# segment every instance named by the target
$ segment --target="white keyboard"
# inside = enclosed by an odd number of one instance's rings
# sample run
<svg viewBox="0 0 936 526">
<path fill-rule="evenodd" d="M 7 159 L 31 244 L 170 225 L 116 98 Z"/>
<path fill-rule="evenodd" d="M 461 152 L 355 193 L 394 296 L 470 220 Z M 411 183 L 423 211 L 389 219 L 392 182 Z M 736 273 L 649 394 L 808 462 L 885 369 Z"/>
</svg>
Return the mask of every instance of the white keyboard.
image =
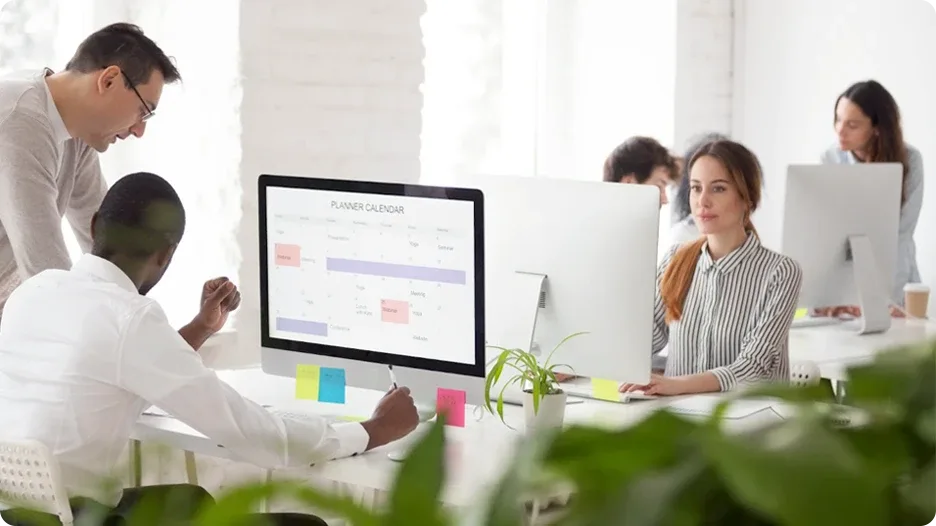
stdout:
<svg viewBox="0 0 936 526">
<path fill-rule="evenodd" d="M 570 397 L 574 397 L 590 399 L 595 399 L 591 386 L 583 385 L 564 385 L 563 389 Z M 639 391 L 625 393 L 620 393 L 619 403 L 626 403 L 639 400 L 652 400 L 658 398 L 656 395 L 649 395 Z M 613 402 L 612 400 L 607 400 L 601 399 L 599 400 Z"/>
<path fill-rule="evenodd" d="M 522 406 L 525 397 L 523 392 L 519 389 L 509 388 L 503 392 L 503 402 L 507 405 Z M 500 392 L 492 392 L 491 399 L 492 407 L 496 407 L 498 397 L 500 396 Z M 584 402 L 584 400 L 568 397 L 567 396 L 566 405 L 575 404 Z M 564 391 L 566 391 L 566 387 L 564 384 L 562 387 Z"/>
<path fill-rule="evenodd" d="M 808 316 L 792 320 L 791 329 L 816 327 L 838 325 L 844 323 L 844 321 L 833 317 L 820 317 Z"/>
</svg>

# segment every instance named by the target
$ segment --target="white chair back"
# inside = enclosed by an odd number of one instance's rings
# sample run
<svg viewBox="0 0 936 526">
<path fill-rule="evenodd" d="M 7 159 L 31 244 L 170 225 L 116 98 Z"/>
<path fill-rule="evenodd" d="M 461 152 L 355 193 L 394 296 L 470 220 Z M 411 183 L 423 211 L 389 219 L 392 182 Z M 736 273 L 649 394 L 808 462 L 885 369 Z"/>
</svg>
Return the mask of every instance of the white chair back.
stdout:
<svg viewBox="0 0 936 526">
<path fill-rule="evenodd" d="M 24 441 L 0 441 L 0 501 L 6 508 L 22 508 L 56 515 L 63 526 L 73 526 L 73 516 L 57 462 L 45 445 L 36 441 L 26 440 Z"/>
</svg>

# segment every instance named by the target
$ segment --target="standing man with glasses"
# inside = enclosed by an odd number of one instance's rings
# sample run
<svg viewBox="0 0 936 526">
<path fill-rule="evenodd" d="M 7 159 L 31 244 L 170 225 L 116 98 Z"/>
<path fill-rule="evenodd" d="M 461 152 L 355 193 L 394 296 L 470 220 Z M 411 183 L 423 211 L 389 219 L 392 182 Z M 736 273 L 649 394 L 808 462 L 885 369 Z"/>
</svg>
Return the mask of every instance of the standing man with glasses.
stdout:
<svg viewBox="0 0 936 526">
<path fill-rule="evenodd" d="M 83 252 L 91 250 L 91 218 L 99 207 L 107 190 L 97 155 L 119 139 L 144 136 L 147 121 L 154 115 L 165 84 L 180 81 L 180 73 L 162 50 L 135 25 L 118 22 L 98 30 L 83 41 L 63 71 L 56 73 L 48 68 L 0 79 L 0 314 L 9 295 L 21 282 L 45 269 L 70 269 L 71 263 L 62 231 L 62 219 L 66 216 Z"/>
</svg>

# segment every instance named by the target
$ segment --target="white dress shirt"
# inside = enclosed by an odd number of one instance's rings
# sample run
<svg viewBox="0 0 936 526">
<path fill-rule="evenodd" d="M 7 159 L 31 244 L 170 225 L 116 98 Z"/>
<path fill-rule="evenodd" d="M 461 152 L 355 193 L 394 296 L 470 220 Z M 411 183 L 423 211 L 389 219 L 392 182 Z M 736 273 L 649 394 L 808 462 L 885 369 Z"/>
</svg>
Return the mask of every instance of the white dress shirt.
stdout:
<svg viewBox="0 0 936 526">
<path fill-rule="evenodd" d="M 48 269 L 25 281 L 8 299 L 0 325 L 0 437 L 7 439 L 36 439 L 48 446 L 59 462 L 69 496 L 85 496 L 113 506 L 119 499 L 121 492 L 112 490 L 118 463 L 127 446 L 131 430 L 145 408 L 152 403 L 251 463 L 267 468 L 307 466 L 318 461 L 349 456 L 365 450 L 370 437 L 359 423 L 331 426 L 325 421 L 294 421 L 278 417 L 240 395 L 203 364 L 200 357 L 170 325 L 158 302 L 140 295 L 131 280 L 114 264 L 92 255 L 84 255 L 70 271 Z"/>
</svg>

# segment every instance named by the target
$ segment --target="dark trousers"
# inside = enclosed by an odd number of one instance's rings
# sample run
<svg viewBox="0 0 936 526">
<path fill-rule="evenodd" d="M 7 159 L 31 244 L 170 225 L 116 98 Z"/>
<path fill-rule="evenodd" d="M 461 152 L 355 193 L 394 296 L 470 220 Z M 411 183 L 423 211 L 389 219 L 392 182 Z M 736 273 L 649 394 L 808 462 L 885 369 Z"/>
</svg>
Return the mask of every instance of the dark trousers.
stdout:
<svg viewBox="0 0 936 526">
<path fill-rule="evenodd" d="M 91 524 L 106 526 L 131 526 L 141 520 L 143 524 L 158 524 L 162 526 L 183 525 L 189 523 L 203 506 L 214 504 L 214 500 L 208 492 L 199 486 L 181 484 L 139 487 L 125 489 L 117 506 L 112 508 L 89 499 L 75 498 L 70 502 L 76 525 L 85 515 L 93 517 Z M 295 513 L 276 513 L 260 514 L 249 514 L 238 521 L 233 526 L 328 526 L 323 520 L 315 516 Z M 49 526 L 50 515 L 22 509 L 12 509 L 0 512 L 3 521 L 12 526 Z"/>
</svg>

